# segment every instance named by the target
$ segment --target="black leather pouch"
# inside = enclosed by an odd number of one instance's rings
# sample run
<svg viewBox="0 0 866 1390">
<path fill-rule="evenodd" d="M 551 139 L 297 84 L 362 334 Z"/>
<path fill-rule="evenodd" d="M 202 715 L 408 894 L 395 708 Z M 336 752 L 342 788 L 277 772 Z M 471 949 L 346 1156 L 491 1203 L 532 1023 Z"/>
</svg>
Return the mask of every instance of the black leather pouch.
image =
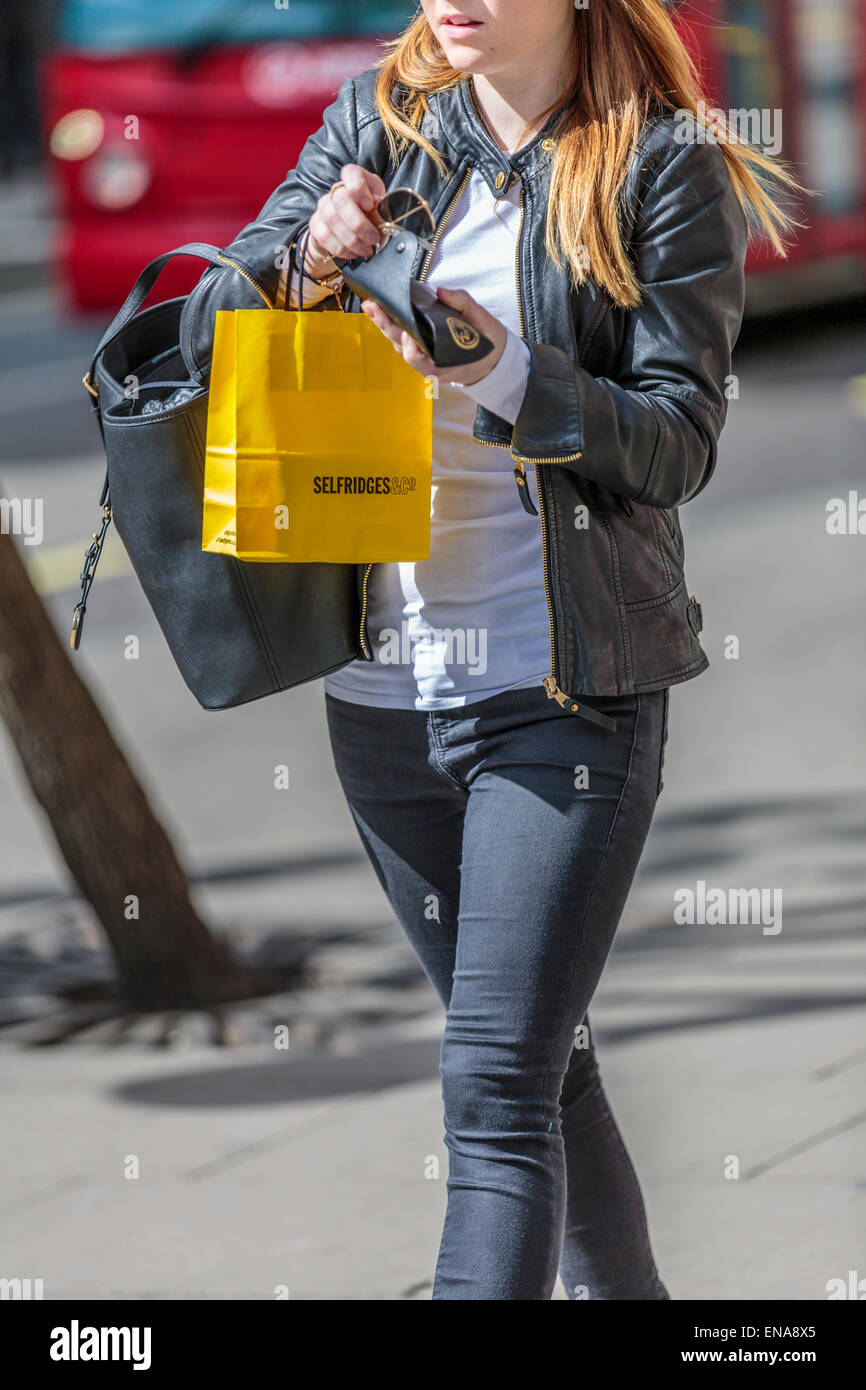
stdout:
<svg viewBox="0 0 866 1390">
<path fill-rule="evenodd" d="M 373 299 L 399 324 L 428 355 L 437 367 L 446 368 L 469 365 L 483 358 L 493 351 L 493 344 L 484 334 L 439 300 L 430 288 L 411 274 L 419 244 L 417 237 L 408 230 L 401 230 L 388 237 L 384 245 L 370 257 L 336 262 L 347 287 L 361 299 Z"/>
</svg>

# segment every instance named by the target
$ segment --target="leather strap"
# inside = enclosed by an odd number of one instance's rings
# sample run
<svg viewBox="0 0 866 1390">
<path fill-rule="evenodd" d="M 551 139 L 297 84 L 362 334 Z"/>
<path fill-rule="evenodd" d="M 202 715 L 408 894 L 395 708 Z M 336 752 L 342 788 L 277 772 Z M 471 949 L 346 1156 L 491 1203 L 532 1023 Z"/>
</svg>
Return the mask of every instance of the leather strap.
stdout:
<svg viewBox="0 0 866 1390">
<path fill-rule="evenodd" d="M 598 726 L 612 732 L 617 731 L 617 724 L 615 720 L 581 701 L 572 702 L 576 707 L 574 711 L 577 715 Z M 567 707 L 571 713 L 571 704 Z"/>
<path fill-rule="evenodd" d="M 197 256 L 213 265 L 234 268 L 222 258 L 224 254 L 219 248 L 206 243 L 193 242 L 185 244 L 155 258 L 143 269 L 124 303 L 104 333 L 93 356 L 89 370 L 85 378 L 85 384 L 92 393 L 94 374 L 99 356 L 138 312 L 148 296 L 165 266 L 174 256 L 181 255 Z"/>
<path fill-rule="evenodd" d="M 303 311 L 304 297 L 303 282 L 305 274 L 306 257 L 309 249 L 310 231 L 308 224 L 299 231 L 284 265 L 280 273 L 275 308 L 283 311 L 291 309 L 291 288 L 293 271 L 298 270 L 298 310 Z M 317 282 L 335 292 L 336 286 L 331 282 L 342 281 L 342 276 L 338 270 L 330 276 Z M 299 262 L 295 255 L 296 250 L 300 251 Z"/>
<path fill-rule="evenodd" d="M 214 265 L 232 268 L 223 258 L 220 249 L 209 244 L 193 242 L 185 244 L 154 259 L 143 269 L 126 299 L 100 340 L 84 380 L 92 399 L 92 407 L 100 432 L 104 441 L 104 431 L 98 393 L 93 380 L 99 356 L 139 311 L 168 261 L 176 255 L 190 255 L 199 257 Z M 102 518 L 99 532 L 93 533 L 92 540 L 87 549 L 81 574 L 81 596 L 74 610 L 70 644 L 76 650 L 80 644 L 87 600 L 112 514 L 108 469 L 106 471 L 100 498 Z M 184 385 L 188 383 L 162 383 L 162 385 Z"/>
<path fill-rule="evenodd" d="M 303 228 L 298 233 L 288 249 L 288 253 L 280 271 L 274 308 L 281 311 L 289 310 L 290 305 L 292 275 L 296 267 L 295 262 L 295 253 L 298 243 L 298 238 L 303 235 Z"/>
</svg>

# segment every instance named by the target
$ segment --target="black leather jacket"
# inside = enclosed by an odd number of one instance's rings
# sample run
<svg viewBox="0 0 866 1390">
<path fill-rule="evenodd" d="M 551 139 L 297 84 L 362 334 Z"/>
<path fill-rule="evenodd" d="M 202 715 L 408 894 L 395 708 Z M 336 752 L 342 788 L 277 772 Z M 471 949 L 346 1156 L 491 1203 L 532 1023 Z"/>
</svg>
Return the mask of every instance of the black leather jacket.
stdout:
<svg viewBox="0 0 866 1390">
<path fill-rule="evenodd" d="M 523 333 L 531 349 L 531 368 L 524 400 L 514 427 L 479 406 L 473 432 L 477 441 L 511 450 L 517 481 L 528 463 L 536 467 L 550 624 L 551 668 L 546 691 L 567 710 L 593 717 L 574 697 L 645 692 L 688 680 L 709 665 L 698 639 L 701 608 L 685 587 L 683 541 L 676 509 L 703 489 L 712 473 L 726 411 L 731 352 L 742 322 L 747 225 L 720 150 L 712 144 L 678 143 L 674 117 L 662 114 L 646 124 L 624 188 L 622 215 L 644 299 L 637 309 L 624 312 L 590 281 L 577 293 L 546 254 L 544 242 L 554 115 L 537 137 L 510 157 L 499 150 L 478 118 L 466 81 L 433 97 L 422 130 L 444 156 L 451 174 L 444 180 L 426 151 L 414 145 L 394 167 L 374 99 L 374 71 L 346 80 L 293 170 L 225 254 L 246 268 L 247 280 L 230 269 L 209 268 L 191 295 L 183 313 L 181 341 L 187 365 L 198 375 L 207 374 L 215 310 L 257 306 L 277 295 L 279 247 L 294 244 L 320 198 L 350 161 L 379 172 L 387 186 L 410 185 L 426 196 L 440 225 L 473 167 L 480 170 L 494 193 L 507 188 L 514 170 L 522 177 L 524 214 L 516 266 Z M 369 566 L 359 566 L 359 656 L 371 656 L 364 623 Z M 360 303 L 351 296 L 344 306 L 358 312 Z M 528 496 L 518 484 L 515 506 Z"/>
</svg>

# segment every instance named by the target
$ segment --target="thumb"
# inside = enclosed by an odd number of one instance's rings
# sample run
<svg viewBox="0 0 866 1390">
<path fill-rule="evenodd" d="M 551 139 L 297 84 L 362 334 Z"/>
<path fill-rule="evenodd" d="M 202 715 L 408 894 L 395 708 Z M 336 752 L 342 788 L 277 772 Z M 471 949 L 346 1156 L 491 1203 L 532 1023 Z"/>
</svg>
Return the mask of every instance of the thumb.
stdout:
<svg viewBox="0 0 866 1390">
<path fill-rule="evenodd" d="M 479 328 L 484 328 L 491 317 L 485 309 L 465 290 L 439 288 L 437 292 L 438 298 L 449 307 L 454 309 L 473 326 Z"/>
</svg>

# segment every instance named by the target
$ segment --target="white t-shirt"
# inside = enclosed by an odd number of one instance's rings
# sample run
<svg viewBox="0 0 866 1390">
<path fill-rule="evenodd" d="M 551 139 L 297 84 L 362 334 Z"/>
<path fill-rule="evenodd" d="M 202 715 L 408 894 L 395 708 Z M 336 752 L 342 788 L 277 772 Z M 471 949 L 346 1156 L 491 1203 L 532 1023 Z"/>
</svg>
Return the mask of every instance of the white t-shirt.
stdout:
<svg viewBox="0 0 866 1390">
<path fill-rule="evenodd" d="M 513 688 L 537 684 L 549 673 L 549 618 L 544 586 L 540 521 L 522 507 L 509 448 L 483 445 L 471 437 L 478 402 L 513 424 L 524 396 L 529 366 L 529 347 L 521 340 L 517 298 L 516 247 L 520 224 L 520 180 L 515 174 L 507 191 L 496 198 L 479 172 L 474 169 L 432 258 L 426 283 L 432 288 L 464 289 L 509 328 L 508 344 L 492 372 L 476 386 L 461 388 L 442 383 L 433 405 L 433 473 L 430 558 L 420 562 L 374 564 L 368 579 L 367 631 L 374 661 L 356 660 L 325 678 L 325 690 L 332 696 L 357 703 L 396 708 L 432 710 L 461 706 Z M 538 508 L 534 468 L 526 468 L 528 492 Z"/>
</svg>

